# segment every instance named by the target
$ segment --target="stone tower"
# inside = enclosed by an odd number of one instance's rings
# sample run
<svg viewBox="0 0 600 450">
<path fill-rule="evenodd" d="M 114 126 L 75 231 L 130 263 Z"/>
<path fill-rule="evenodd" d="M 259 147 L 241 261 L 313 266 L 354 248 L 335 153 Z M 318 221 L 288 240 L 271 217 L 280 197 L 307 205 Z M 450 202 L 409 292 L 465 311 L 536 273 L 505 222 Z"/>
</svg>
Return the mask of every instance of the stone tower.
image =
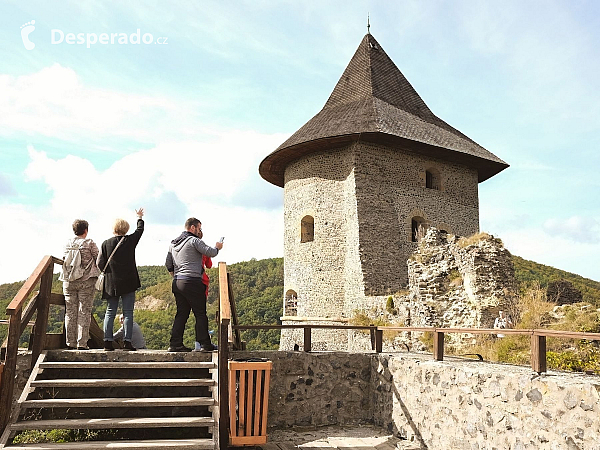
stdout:
<svg viewBox="0 0 600 450">
<path fill-rule="evenodd" d="M 259 170 L 263 179 L 284 188 L 284 320 L 333 323 L 344 322 L 357 309 L 367 309 L 387 295 L 405 287 L 407 282 L 407 260 L 416 247 L 416 233 L 420 226 L 432 226 L 456 235 L 469 235 L 479 231 L 478 202 L 478 184 L 508 167 L 506 163 L 434 115 L 372 35 L 366 34 L 322 110 L 261 162 Z M 336 349 L 343 343 L 322 332 L 321 337 L 313 341 L 314 349 Z M 281 347 L 289 346 L 296 338 L 286 339 L 283 334 Z"/>
</svg>

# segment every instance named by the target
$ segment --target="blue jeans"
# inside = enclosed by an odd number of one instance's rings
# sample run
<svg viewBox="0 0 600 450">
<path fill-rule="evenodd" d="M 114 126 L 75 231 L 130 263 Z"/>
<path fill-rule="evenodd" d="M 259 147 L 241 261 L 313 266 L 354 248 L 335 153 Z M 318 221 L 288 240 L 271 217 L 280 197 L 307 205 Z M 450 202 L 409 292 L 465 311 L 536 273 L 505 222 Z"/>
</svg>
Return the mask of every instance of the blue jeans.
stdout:
<svg viewBox="0 0 600 450">
<path fill-rule="evenodd" d="M 124 331 L 124 336 L 123 340 L 131 342 L 133 326 L 133 313 L 135 297 L 135 292 L 120 295 L 122 302 L 122 307 L 124 319 L 123 327 Z M 107 308 L 104 320 L 104 341 L 113 341 L 113 330 L 114 320 L 118 309 L 119 297 L 109 297 L 107 300 Z"/>
</svg>

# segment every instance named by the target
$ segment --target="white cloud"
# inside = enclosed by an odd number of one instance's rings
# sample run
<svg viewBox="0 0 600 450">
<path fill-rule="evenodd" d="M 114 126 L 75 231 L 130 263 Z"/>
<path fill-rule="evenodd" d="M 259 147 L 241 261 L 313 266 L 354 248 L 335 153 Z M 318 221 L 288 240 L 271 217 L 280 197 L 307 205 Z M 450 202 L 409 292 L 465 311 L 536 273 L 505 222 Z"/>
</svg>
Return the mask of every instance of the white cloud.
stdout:
<svg viewBox="0 0 600 450">
<path fill-rule="evenodd" d="M 113 219 L 123 217 L 134 226 L 135 220 L 134 208 L 146 207 L 146 231 L 137 252 L 137 264 L 163 264 L 168 243 L 180 233 L 187 217 L 196 216 L 203 222 L 207 243 L 212 244 L 221 236 L 226 236 L 226 247 L 217 259 L 234 262 L 257 258 L 275 257 L 283 255 L 283 215 L 280 188 L 272 186 L 258 176 L 258 163 L 262 157 L 284 140 L 284 136 L 231 131 L 210 143 L 169 143 L 125 156 L 103 171 L 97 170 L 89 160 L 74 156 L 53 160 L 44 152 L 28 147 L 30 162 L 25 172 L 26 179 L 43 181 L 51 195 L 50 205 L 39 207 L 16 205 L 0 205 L 0 216 L 10 219 L 4 221 L 0 238 L 1 253 L 13 256 L 0 260 L 0 284 L 26 278 L 45 254 L 62 256 L 62 247 L 71 234 L 70 225 L 75 218 L 82 218 L 90 222 L 90 237 L 98 243 L 109 237 Z M 245 203 L 238 202 L 255 192 L 262 197 L 258 201 Z"/>
<path fill-rule="evenodd" d="M 177 136 L 184 130 L 192 130 L 193 112 L 198 105 L 191 102 L 174 101 L 162 96 L 145 96 L 89 87 L 81 79 L 75 71 L 56 63 L 33 74 L 17 76 L 0 75 L 0 90 L 3 94 L 0 98 L 0 134 L 7 136 L 16 133 L 22 132 L 69 140 L 85 137 L 88 142 L 95 137 L 117 136 L 147 140 L 157 136 Z"/>
<path fill-rule="evenodd" d="M 590 217 L 573 216 L 567 219 L 558 219 L 554 218 L 546 220 L 543 226 L 544 230 L 550 235 L 560 237 L 573 242 L 588 244 L 600 244 L 600 220 Z"/>
</svg>

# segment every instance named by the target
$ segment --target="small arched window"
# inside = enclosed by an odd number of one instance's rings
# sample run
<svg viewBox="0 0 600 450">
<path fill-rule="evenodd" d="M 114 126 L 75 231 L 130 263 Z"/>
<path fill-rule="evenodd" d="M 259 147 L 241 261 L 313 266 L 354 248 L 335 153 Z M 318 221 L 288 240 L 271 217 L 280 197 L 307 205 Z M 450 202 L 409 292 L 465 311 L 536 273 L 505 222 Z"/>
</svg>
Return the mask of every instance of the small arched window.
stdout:
<svg viewBox="0 0 600 450">
<path fill-rule="evenodd" d="M 424 237 L 427 231 L 427 224 L 426 220 L 422 217 L 416 216 L 411 219 L 411 242 L 419 242 L 420 239 Z"/>
<path fill-rule="evenodd" d="M 307 242 L 314 241 L 314 217 L 306 215 L 302 218 L 301 223 L 301 242 Z"/>
<path fill-rule="evenodd" d="M 433 169 L 428 169 L 425 173 L 426 188 L 430 189 L 441 190 L 440 177 L 439 173 L 437 170 Z"/>
<path fill-rule="evenodd" d="M 292 290 L 288 290 L 285 295 L 284 312 L 284 316 L 297 316 L 297 293 Z"/>
</svg>

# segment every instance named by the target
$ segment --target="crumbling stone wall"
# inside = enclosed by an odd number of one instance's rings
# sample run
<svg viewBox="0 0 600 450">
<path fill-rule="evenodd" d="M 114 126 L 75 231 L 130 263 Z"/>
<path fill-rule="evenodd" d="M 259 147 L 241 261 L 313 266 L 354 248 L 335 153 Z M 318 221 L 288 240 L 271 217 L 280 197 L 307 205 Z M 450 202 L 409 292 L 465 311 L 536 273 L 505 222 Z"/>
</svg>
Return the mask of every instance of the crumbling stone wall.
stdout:
<svg viewBox="0 0 600 450">
<path fill-rule="evenodd" d="M 410 294 L 399 299 L 398 303 L 410 311 L 410 326 L 464 327 L 491 328 L 499 310 L 504 310 L 510 315 L 514 307 L 517 291 L 512 258 L 500 240 L 484 233 L 469 239 L 462 239 L 454 235 L 444 233 L 431 227 L 408 262 L 409 284 Z M 456 335 L 452 335 L 455 340 L 462 338 Z"/>
</svg>

